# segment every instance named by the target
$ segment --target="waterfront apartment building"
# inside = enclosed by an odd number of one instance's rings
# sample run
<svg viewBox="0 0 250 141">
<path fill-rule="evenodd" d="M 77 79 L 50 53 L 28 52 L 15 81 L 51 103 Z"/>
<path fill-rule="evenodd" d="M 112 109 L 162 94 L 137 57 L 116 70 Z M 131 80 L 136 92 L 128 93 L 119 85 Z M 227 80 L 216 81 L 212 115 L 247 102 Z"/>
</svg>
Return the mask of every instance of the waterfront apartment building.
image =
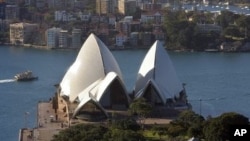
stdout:
<svg viewBox="0 0 250 141">
<path fill-rule="evenodd" d="M 141 38 L 142 44 L 143 46 L 147 46 L 148 47 L 152 45 L 153 41 L 152 38 L 153 40 L 153 36 L 151 32 L 144 32 L 141 34 Z"/>
<path fill-rule="evenodd" d="M 20 45 L 34 43 L 32 42 L 36 39 L 33 37 L 37 37 L 35 35 L 37 34 L 38 30 L 38 24 L 22 23 L 13 23 L 15 24 L 10 24 L 10 42 L 11 44 L 15 44 Z"/>
<path fill-rule="evenodd" d="M 130 45 L 134 46 L 138 46 L 139 38 L 139 32 L 132 32 L 130 35 L 129 41 Z"/>
<path fill-rule="evenodd" d="M 118 47 L 124 47 L 124 43 L 128 41 L 128 36 L 124 35 L 126 34 L 120 33 L 117 35 L 116 34 L 116 38 L 115 45 Z"/>
<path fill-rule="evenodd" d="M 131 16 L 127 16 L 125 17 L 123 18 L 125 19 L 118 21 L 120 22 L 116 22 L 115 26 L 116 30 L 128 36 L 130 34 L 131 30 L 131 24 L 133 21 L 133 17 Z"/>
<path fill-rule="evenodd" d="M 61 28 L 58 28 L 54 27 L 52 28 L 51 28 L 46 31 L 47 43 L 47 47 L 50 48 L 54 48 L 58 47 L 59 43 L 58 40 L 59 42 L 59 34 L 61 30 Z"/>
<path fill-rule="evenodd" d="M 66 30 L 61 30 L 59 33 L 59 48 L 67 48 L 69 45 L 69 41 L 68 43 L 69 38 L 68 35 L 68 31 Z"/>
<path fill-rule="evenodd" d="M 80 48 L 82 44 L 81 39 L 81 29 L 73 29 L 72 32 L 72 42 L 71 46 L 74 48 Z"/>
</svg>

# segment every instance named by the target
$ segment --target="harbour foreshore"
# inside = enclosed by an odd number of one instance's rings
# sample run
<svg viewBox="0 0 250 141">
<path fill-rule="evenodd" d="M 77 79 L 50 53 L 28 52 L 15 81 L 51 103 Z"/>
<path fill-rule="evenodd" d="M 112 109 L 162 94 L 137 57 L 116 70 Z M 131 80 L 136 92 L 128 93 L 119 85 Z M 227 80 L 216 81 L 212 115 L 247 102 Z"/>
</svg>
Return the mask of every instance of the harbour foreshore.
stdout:
<svg viewBox="0 0 250 141">
<path fill-rule="evenodd" d="M 66 106 L 64 102 L 59 102 L 58 104 L 58 108 L 56 111 L 53 107 L 53 103 L 52 100 L 48 100 L 50 101 L 46 101 L 38 102 L 37 107 L 37 126 L 34 128 L 26 128 L 26 127 L 19 130 L 19 137 L 18 141 L 50 141 L 52 140 L 54 135 L 58 134 L 60 131 L 65 129 L 69 127 L 70 125 L 69 119 L 67 111 L 65 111 L 67 104 Z M 154 125 L 155 124 L 167 124 L 171 122 L 173 118 L 147 118 L 144 124 Z M 71 123 L 73 126 L 75 122 L 80 122 L 76 120 L 72 120 Z"/>
<path fill-rule="evenodd" d="M 59 131 L 67 127 L 69 125 L 65 122 L 67 122 L 67 117 L 64 117 L 63 113 L 59 111 L 55 111 L 53 108 L 52 101 L 50 100 L 51 101 L 40 102 L 38 103 L 37 108 L 37 127 L 33 128 L 24 128 L 20 129 L 19 134 L 19 141 L 50 141 L 53 137 L 55 134 L 59 133 Z"/>
</svg>

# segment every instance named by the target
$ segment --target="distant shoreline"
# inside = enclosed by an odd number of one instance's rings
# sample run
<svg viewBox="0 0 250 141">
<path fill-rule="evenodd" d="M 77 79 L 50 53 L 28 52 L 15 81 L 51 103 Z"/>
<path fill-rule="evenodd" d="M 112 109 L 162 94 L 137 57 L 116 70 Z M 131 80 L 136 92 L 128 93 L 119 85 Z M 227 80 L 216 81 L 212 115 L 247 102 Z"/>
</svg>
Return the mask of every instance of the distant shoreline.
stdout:
<svg viewBox="0 0 250 141">
<path fill-rule="evenodd" d="M 30 48 L 46 50 L 66 50 L 64 51 L 70 50 L 74 50 L 79 51 L 81 48 L 63 47 L 64 48 L 59 47 L 53 48 L 49 48 L 46 46 L 34 45 L 28 44 L 20 45 L 16 45 L 8 43 L 0 43 L 0 46 L 6 46 L 17 47 Z M 185 49 L 175 49 L 177 50 L 171 49 L 167 49 L 168 51 L 179 52 L 199 52 L 216 53 L 249 53 L 250 51 L 246 50 L 240 51 L 224 51 L 217 49 L 206 49 L 202 51 L 201 50 Z M 142 50 L 149 49 L 149 47 L 136 46 L 134 47 L 122 47 L 124 48 L 115 47 L 111 46 L 113 47 L 109 47 L 108 46 L 109 50 L 114 51 L 133 50 Z"/>
</svg>

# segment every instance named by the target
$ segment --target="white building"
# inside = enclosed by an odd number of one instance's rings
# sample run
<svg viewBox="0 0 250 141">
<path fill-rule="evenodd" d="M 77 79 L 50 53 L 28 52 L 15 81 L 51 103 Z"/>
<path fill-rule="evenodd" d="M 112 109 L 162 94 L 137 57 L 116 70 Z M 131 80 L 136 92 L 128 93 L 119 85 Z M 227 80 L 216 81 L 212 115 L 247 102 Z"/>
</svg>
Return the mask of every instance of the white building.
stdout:
<svg viewBox="0 0 250 141">
<path fill-rule="evenodd" d="M 117 34 L 116 37 L 116 43 L 115 41 L 116 46 L 120 47 L 124 47 L 124 43 L 128 40 L 128 38 L 125 34 L 119 33 L 121 34 Z"/>
<path fill-rule="evenodd" d="M 81 39 L 81 30 L 79 29 L 73 29 L 72 32 L 72 47 L 75 48 L 80 48 L 82 44 Z"/>
<path fill-rule="evenodd" d="M 143 97 L 148 101 L 155 105 L 166 105 L 168 106 L 176 103 L 181 104 L 183 104 L 183 106 L 188 106 L 187 103 L 185 90 L 182 84 L 178 78 L 175 70 L 171 60 L 169 56 L 160 41 L 156 41 L 151 47 L 150 49 L 143 60 L 143 61 L 140 67 L 138 74 L 134 91 L 135 93 L 135 97 L 138 98 Z"/>
<path fill-rule="evenodd" d="M 34 38 L 38 31 L 38 26 L 37 24 L 23 23 L 13 23 L 15 24 L 10 24 L 10 43 L 13 44 L 29 44 L 31 43 L 36 39 Z"/>
<path fill-rule="evenodd" d="M 159 24 L 163 23 L 164 19 L 164 17 L 162 13 L 158 12 L 148 12 L 146 13 L 142 13 L 141 16 L 141 23 L 149 23 L 153 24 L 151 23 Z"/>
<path fill-rule="evenodd" d="M 47 47 L 50 48 L 54 48 L 58 47 L 59 43 L 58 40 L 59 42 L 59 34 L 61 30 L 61 28 L 58 28 L 54 27 L 52 28 L 51 28 L 46 31 L 47 39 Z"/>
<path fill-rule="evenodd" d="M 69 38 L 68 31 L 66 30 L 61 30 L 59 33 L 59 47 L 62 48 L 68 48 L 69 46 L 69 41 L 68 43 Z"/>
<path fill-rule="evenodd" d="M 95 35 L 91 34 L 85 42 L 82 47 L 75 61 L 66 73 L 62 80 L 60 84 L 60 95 L 68 99 L 70 103 L 76 103 L 77 105 L 73 113 L 73 118 L 86 119 L 90 118 L 92 114 L 95 118 L 108 117 L 106 109 L 127 109 L 129 102 L 129 98 L 125 87 L 123 81 L 121 72 L 119 67 L 115 59 L 104 43 L 98 38 Z"/>
</svg>

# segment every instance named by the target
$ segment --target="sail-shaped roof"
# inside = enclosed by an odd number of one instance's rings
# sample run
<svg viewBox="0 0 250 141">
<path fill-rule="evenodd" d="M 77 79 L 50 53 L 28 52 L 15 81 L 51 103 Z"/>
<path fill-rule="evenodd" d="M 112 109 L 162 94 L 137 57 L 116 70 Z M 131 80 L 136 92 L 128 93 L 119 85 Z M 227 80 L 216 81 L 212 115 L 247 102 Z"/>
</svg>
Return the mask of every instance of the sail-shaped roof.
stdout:
<svg viewBox="0 0 250 141">
<path fill-rule="evenodd" d="M 140 97 L 142 94 L 142 92 L 146 86 L 149 81 L 150 81 L 154 82 L 154 86 L 163 94 L 159 94 L 166 98 L 165 100 L 168 98 L 173 98 L 174 96 L 179 94 L 183 89 L 181 83 L 178 78 L 175 70 L 171 60 L 167 52 L 160 41 L 156 41 L 151 47 L 147 53 L 140 67 L 138 74 L 137 79 L 134 90 L 135 94 L 136 97 Z"/>
<path fill-rule="evenodd" d="M 101 102 L 104 97 L 105 93 L 110 87 L 115 80 L 118 80 L 118 82 L 121 86 L 122 87 L 121 90 L 125 92 L 124 93 L 125 100 L 119 102 L 120 104 L 125 103 L 125 105 L 128 105 L 129 101 L 129 98 L 126 92 L 125 86 L 123 84 L 116 73 L 112 72 L 109 72 L 104 79 L 100 80 L 100 79 L 95 82 L 79 94 L 78 99 L 80 102 L 76 109 L 75 110 L 73 116 L 74 117 L 76 116 L 81 108 L 90 101 L 94 102 L 98 107 L 103 110 L 105 114 L 107 117 L 107 115 Z M 112 100 L 108 99 L 109 100 L 105 99 L 109 102 L 105 102 L 106 104 L 108 103 L 108 105 L 113 105 Z M 119 95 L 119 93 L 114 93 L 117 95 Z"/>
<path fill-rule="evenodd" d="M 112 54 L 103 42 L 93 34 L 91 34 L 87 39 L 80 50 L 76 59 L 69 69 L 68 70 L 62 80 L 60 84 L 61 90 L 60 95 L 64 96 L 62 95 L 68 96 L 70 101 L 72 102 L 76 99 L 80 92 L 81 92 L 88 87 L 93 83 L 100 79 L 105 77 L 106 74 L 110 72 L 114 72 L 118 75 L 122 82 L 122 77 L 120 69 L 115 59 Z"/>
</svg>

